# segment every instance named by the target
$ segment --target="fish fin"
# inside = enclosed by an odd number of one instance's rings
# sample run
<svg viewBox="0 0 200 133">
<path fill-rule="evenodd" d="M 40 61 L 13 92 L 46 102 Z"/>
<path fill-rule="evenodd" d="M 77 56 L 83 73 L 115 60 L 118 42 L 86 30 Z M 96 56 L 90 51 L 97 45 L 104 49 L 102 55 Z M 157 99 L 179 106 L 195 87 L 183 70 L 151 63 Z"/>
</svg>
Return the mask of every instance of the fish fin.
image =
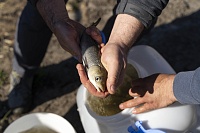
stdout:
<svg viewBox="0 0 200 133">
<path fill-rule="evenodd" d="M 99 19 L 91 24 L 91 26 L 95 26 L 96 27 L 99 23 L 101 19 L 100 17 Z"/>
</svg>

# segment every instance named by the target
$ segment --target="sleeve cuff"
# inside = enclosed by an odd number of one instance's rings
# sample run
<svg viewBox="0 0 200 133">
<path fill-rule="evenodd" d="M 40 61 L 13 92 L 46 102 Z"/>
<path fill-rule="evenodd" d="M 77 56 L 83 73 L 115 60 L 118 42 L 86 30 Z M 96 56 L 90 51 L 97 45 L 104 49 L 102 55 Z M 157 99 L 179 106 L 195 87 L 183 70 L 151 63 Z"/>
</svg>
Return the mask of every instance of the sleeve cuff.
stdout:
<svg viewBox="0 0 200 133">
<path fill-rule="evenodd" d="M 122 0 L 119 4 L 116 10 L 116 14 L 128 14 L 135 17 L 136 18 L 147 28 L 150 27 L 151 23 L 152 25 L 153 18 L 149 13 L 138 6 L 132 3 L 130 3 L 126 0 Z"/>
<path fill-rule="evenodd" d="M 195 72 L 194 71 L 190 71 L 188 72 L 181 72 L 177 74 L 174 80 L 173 88 L 174 94 L 176 98 L 180 103 L 185 104 L 198 104 L 198 103 L 195 98 L 194 98 L 192 93 L 193 93 L 191 89 L 192 89 L 192 82 L 194 75 Z"/>
</svg>

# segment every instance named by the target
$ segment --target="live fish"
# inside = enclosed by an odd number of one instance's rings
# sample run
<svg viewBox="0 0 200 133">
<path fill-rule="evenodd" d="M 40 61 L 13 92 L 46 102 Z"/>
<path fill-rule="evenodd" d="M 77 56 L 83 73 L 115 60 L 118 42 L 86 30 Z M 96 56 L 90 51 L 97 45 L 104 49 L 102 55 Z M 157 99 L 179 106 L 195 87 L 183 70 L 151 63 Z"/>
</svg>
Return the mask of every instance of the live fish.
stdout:
<svg viewBox="0 0 200 133">
<path fill-rule="evenodd" d="M 90 37 L 91 36 L 87 34 L 85 30 L 81 38 L 80 48 L 81 46 L 82 58 L 83 64 L 86 70 L 87 74 L 88 77 L 90 81 L 99 92 L 103 92 L 107 89 L 106 88 L 107 72 L 103 65 L 102 65 L 101 61 L 101 57 L 100 48 L 95 40 Z M 98 21 L 101 21 L 99 20 L 95 23 L 92 24 L 97 25 Z"/>
</svg>

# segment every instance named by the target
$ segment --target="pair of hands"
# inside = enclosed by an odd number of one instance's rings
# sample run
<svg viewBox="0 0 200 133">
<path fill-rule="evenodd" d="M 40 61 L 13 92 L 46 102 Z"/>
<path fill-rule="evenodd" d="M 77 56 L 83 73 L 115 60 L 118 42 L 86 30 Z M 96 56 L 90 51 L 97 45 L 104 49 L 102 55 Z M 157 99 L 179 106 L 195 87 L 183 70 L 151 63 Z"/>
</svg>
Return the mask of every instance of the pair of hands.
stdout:
<svg viewBox="0 0 200 133">
<path fill-rule="evenodd" d="M 162 74 L 158 75 L 153 75 L 146 78 L 133 81 L 132 87 L 128 93 L 133 97 L 138 97 L 120 104 L 120 108 L 123 109 L 133 107 L 143 104 L 143 105 L 138 107 L 134 109 L 133 113 L 139 113 L 158 108 L 164 107 L 176 101 L 175 96 L 174 98 L 172 87 L 174 75 L 167 75 Z M 118 43 L 117 41 L 113 42 L 109 41 L 106 45 L 102 44 L 102 39 L 100 33 L 98 29 L 94 27 L 90 27 L 86 29 L 88 34 L 102 46 L 101 51 L 102 56 L 101 59 L 102 63 L 108 72 L 107 87 L 108 92 L 98 92 L 90 82 L 86 75 L 84 67 L 80 64 L 77 65 L 77 69 L 82 83 L 88 90 L 92 94 L 99 97 L 105 97 L 110 94 L 114 94 L 117 87 L 121 84 L 123 77 L 127 61 L 127 54 L 128 52 L 127 47 L 123 47 L 123 45 Z M 80 39 L 82 34 L 85 29 L 85 27 L 79 23 L 70 19 L 66 15 L 63 19 L 62 19 L 53 24 L 52 27 L 48 20 L 47 23 L 56 36 L 60 44 L 65 50 L 69 52 L 80 62 L 82 62 L 82 58 L 81 51 L 79 44 L 80 44 Z M 112 33 L 118 33 L 117 31 Z M 140 29 L 140 27 L 137 28 Z M 128 17 L 130 16 L 125 16 Z"/>
<path fill-rule="evenodd" d="M 82 61 L 82 57 L 81 50 L 79 45 L 80 43 L 80 39 L 82 34 L 85 29 L 87 30 L 87 33 L 102 46 L 101 51 L 102 55 L 101 59 L 102 63 L 108 72 L 107 86 L 108 92 L 103 93 L 97 92 L 97 90 L 92 86 L 83 70 L 83 66 L 79 64 L 77 67 L 78 71 L 80 75 L 81 81 L 92 94 L 96 96 L 103 97 L 107 97 L 108 93 L 113 94 L 115 90 L 115 88 L 119 85 L 123 75 L 126 62 L 126 57 L 127 51 L 122 47 L 121 47 L 119 43 L 110 43 L 108 42 L 106 46 L 103 46 L 102 41 L 102 39 L 100 33 L 98 29 L 94 27 L 87 28 L 87 29 L 82 25 L 79 23 L 70 19 L 66 10 L 64 1 L 62 0 L 53 0 L 50 2 L 46 0 L 39 0 L 37 3 L 37 8 L 39 12 L 49 27 L 55 35 L 57 38 L 62 48 L 69 52 L 81 63 Z"/>
<path fill-rule="evenodd" d="M 118 45 L 114 43 L 110 43 L 108 42 L 105 46 L 102 42 L 102 38 L 99 30 L 94 26 L 92 26 L 88 28 L 82 28 L 82 26 L 78 23 L 74 21 L 70 20 L 71 21 L 68 20 L 66 24 L 69 26 L 65 26 L 65 31 L 61 31 L 64 28 L 60 28 L 60 25 L 58 30 L 59 32 L 59 36 L 57 37 L 61 45 L 66 51 L 70 52 L 73 56 L 77 58 L 79 62 L 82 62 L 81 56 L 82 57 L 80 48 L 79 46 L 80 42 L 80 38 L 84 30 L 101 46 L 101 52 L 102 56 L 101 57 L 101 61 L 104 66 L 108 72 L 107 87 L 108 92 L 98 92 L 89 80 L 85 72 L 85 70 L 82 64 L 78 64 L 77 67 L 78 72 L 82 83 L 88 90 L 91 94 L 100 97 L 105 97 L 110 94 L 114 94 L 115 92 L 115 88 L 119 85 L 122 80 L 124 72 L 126 61 L 127 52 L 121 47 Z M 63 35 L 68 35 L 68 38 L 63 36 Z M 65 32 L 70 32 L 71 36 L 67 33 Z"/>
<path fill-rule="evenodd" d="M 116 19 L 108 42 L 105 46 L 101 45 L 102 47 L 101 51 L 102 55 L 101 59 L 102 63 L 108 72 L 107 87 L 108 92 L 102 93 L 97 91 L 94 87 L 89 81 L 82 65 L 80 64 L 77 65 L 77 69 L 80 76 L 81 81 L 83 84 L 89 91 L 92 94 L 99 97 L 106 97 L 109 93 L 113 94 L 122 81 L 126 64 L 128 49 L 136 40 L 144 28 L 143 24 L 134 17 L 127 14 L 119 14 Z M 81 55 L 81 50 L 79 46 L 80 42 L 80 38 L 85 28 L 84 26 L 70 19 L 66 10 L 65 4 L 63 0 L 54 0 L 50 1 L 46 0 L 38 0 L 36 5 L 39 12 L 49 27 L 57 38 L 60 44 L 65 50 L 69 52 L 75 57 L 76 57 L 79 62 L 82 62 Z M 101 37 L 97 29 L 88 29 L 88 34 L 100 44 L 102 43 Z M 122 109 L 133 106 L 133 105 L 129 106 L 121 104 Z M 135 102 L 133 101 L 127 101 L 130 102 Z"/>
<path fill-rule="evenodd" d="M 133 113 L 140 113 L 159 108 L 165 107 L 171 104 L 177 100 L 174 96 L 173 91 L 173 83 L 175 75 L 161 74 L 155 74 L 148 77 L 141 79 L 134 80 L 132 83 L 132 87 L 129 91 L 130 96 L 134 97 L 130 100 L 123 103 L 118 106 L 122 109 L 134 107 Z M 123 77 L 124 71 L 126 64 L 126 58 L 127 54 L 119 45 L 110 43 L 108 42 L 104 47 L 104 44 L 102 44 L 102 39 L 99 30 L 95 27 L 90 27 L 86 29 L 87 33 L 100 44 L 101 44 L 102 48 L 101 50 L 102 56 L 101 60 L 103 64 L 108 72 L 108 78 L 107 82 L 108 92 L 98 92 L 91 83 L 88 78 L 85 72 L 85 70 L 82 64 L 78 64 L 77 67 L 78 72 L 82 83 L 88 90 L 91 94 L 100 97 L 105 97 L 110 94 L 113 94 L 115 90 L 113 90 L 113 88 L 115 89 L 121 82 Z M 77 48 L 79 48 L 80 49 L 78 45 L 71 45 L 71 49 L 75 51 L 71 53 L 78 53 Z M 78 40 L 73 42 L 75 43 L 70 43 L 73 44 L 79 44 Z M 82 54 L 73 54 L 75 55 L 79 55 L 80 57 L 77 59 L 81 59 L 81 55 Z M 80 36 L 76 30 L 74 30 L 78 36 L 80 37 Z M 76 40 L 77 37 L 71 40 Z M 69 47 L 70 45 L 71 44 L 67 45 Z M 143 106 L 138 106 L 141 105 Z"/>
<path fill-rule="evenodd" d="M 102 42 L 102 38 L 99 30 L 94 26 L 93 26 L 86 28 L 82 25 L 79 23 L 68 18 L 66 18 L 61 21 L 57 22 L 55 26 L 54 27 L 54 33 L 63 49 L 64 49 L 69 52 L 81 63 L 82 61 L 82 57 L 81 50 L 79 45 L 81 36 L 84 31 L 85 30 L 101 47 L 101 55 L 102 53 L 101 59 L 102 63 L 108 72 L 107 87 L 108 92 L 98 92 L 95 88 L 90 82 L 85 72 L 85 70 L 82 64 L 78 64 L 77 67 L 78 72 L 82 83 L 88 90 L 91 94 L 100 97 L 105 97 L 110 94 L 114 94 L 115 90 L 115 88 L 119 85 L 122 80 L 124 72 L 126 61 L 127 52 L 125 52 L 121 46 L 116 44 L 117 43 L 110 43 L 108 42 L 105 46 Z"/>
<path fill-rule="evenodd" d="M 176 101 L 173 92 L 173 82 L 175 75 L 160 74 L 157 74 L 141 79 L 134 80 L 132 83 L 132 87 L 129 91 L 129 94 L 134 98 L 130 100 L 123 103 L 118 106 L 122 109 L 134 107 L 133 113 L 140 113 L 159 108 L 165 107 L 171 104 Z M 82 64 L 77 64 L 77 69 L 82 83 L 88 90 L 91 94 L 100 97 L 105 97 L 110 94 L 114 94 L 115 89 L 122 81 L 126 64 L 127 51 L 123 50 L 123 48 L 119 45 L 108 42 L 105 46 L 102 43 L 102 39 L 99 30 L 95 27 L 88 27 L 86 31 L 89 35 L 101 45 L 101 51 L 102 55 L 101 59 L 102 63 L 105 67 L 108 72 L 107 86 L 108 90 L 107 92 L 98 92 L 91 83 L 86 75 L 85 70 Z M 74 56 L 81 62 L 81 51 L 79 46 L 81 34 L 85 29 L 82 25 L 76 22 L 71 20 L 67 20 L 67 22 L 60 25 L 58 31 L 59 34 L 58 39 L 62 47 L 69 52 Z"/>
<path fill-rule="evenodd" d="M 109 39 L 105 47 L 102 43 L 102 39 L 99 31 L 95 27 L 91 27 L 86 29 L 88 34 L 102 46 L 101 51 L 101 61 L 104 66 L 108 72 L 107 84 L 107 88 L 108 92 L 98 92 L 90 82 L 86 75 L 85 70 L 81 64 L 77 64 L 77 68 L 81 81 L 91 94 L 100 97 L 105 97 L 109 94 L 115 93 L 116 88 L 121 84 L 123 77 L 127 61 L 127 56 L 128 50 L 133 44 L 137 39 L 140 34 L 144 28 L 143 24 L 134 17 L 127 14 L 119 14 L 116 19 Z M 49 27 L 55 35 L 63 49 L 69 52 L 80 62 L 82 62 L 81 55 L 80 43 L 80 39 L 85 27 L 79 23 L 70 19 L 66 10 L 65 4 L 63 0 L 38 0 L 37 4 L 37 8 L 39 12 Z M 133 82 L 132 89 L 130 89 L 129 94 L 134 97 L 138 97 L 131 100 L 121 104 L 120 107 L 122 109 L 133 107 L 143 104 L 143 105 L 133 111 L 133 113 L 139 113 L 154 109 L 163 107 L 168 105 L 176 101 L 175 96 L 174 98 L 172 87 L 174 75 L 164 75 L 153 75 L 149 77 L 143 79 L 139 79 Z"/>
</svg>

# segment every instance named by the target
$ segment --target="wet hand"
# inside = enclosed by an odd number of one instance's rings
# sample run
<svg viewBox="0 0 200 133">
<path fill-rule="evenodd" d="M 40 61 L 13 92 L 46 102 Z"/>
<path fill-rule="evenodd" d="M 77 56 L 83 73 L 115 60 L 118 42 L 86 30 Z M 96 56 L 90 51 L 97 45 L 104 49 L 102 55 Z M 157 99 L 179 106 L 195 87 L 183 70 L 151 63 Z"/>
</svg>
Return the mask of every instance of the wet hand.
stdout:
<svg viewBox="0 0 200 133">
<path fill-rule="evenodd" d="M 126 65 L 127 61 L 127 54 L 128 48 L 122 47 L 122 46 L 115 43 L 108 42 L 101 50 L 102 55 L 101 59 L 102 63 L 106 69 L 108 73 L 107 86 L 108 91 L 110 94 L 114 94 L 116 89 L 122 82 L 124 75 Z"/>
<path fill-rule="evenodd" d="M 132 87 L 129 91 L 130 96 L 134 97 L 134 98 L 121 104 L 119 106 L 121 109 L 130 108 L 134 107 L 133 112 L 135 114 L 141 113 L 160 108 L 165 107 L 177 101 L 173 93 L 173 83 L 175 75 L 161 74 L 155 74 L 148 77 L 135 80 L 132 83 Z"/>
</svg>

